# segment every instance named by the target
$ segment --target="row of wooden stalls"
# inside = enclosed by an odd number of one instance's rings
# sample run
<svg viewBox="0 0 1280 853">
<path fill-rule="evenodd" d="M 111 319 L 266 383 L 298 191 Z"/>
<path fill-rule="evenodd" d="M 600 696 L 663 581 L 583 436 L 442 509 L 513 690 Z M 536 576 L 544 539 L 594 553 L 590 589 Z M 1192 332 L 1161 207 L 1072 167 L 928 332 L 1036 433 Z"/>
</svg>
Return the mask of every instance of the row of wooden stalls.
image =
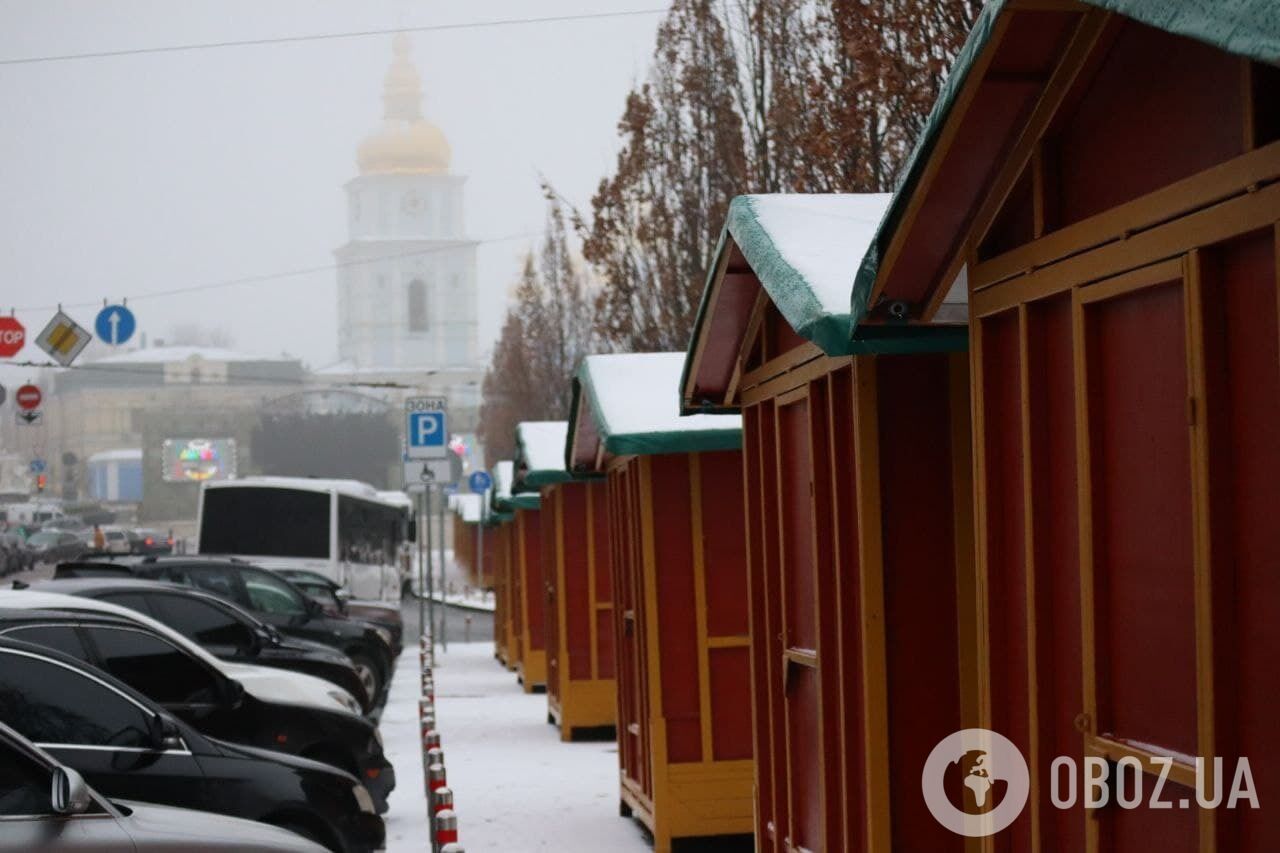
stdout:
<svg viewBox="0 0 1280 853">
<path fill-rule="evenodd" d="M 1280 850 L 1280 820 L 1266 793 L 1280 790 L 1280 570 L 1280 16 L 1268 1 L 1008 0 L 987 4 L 945 85 L 894 195 L 748 196 L 733 200 L 687 353 L 589 356 L 576 374 L 568 425 L 524 425 L 503 511 L 512 512 L 498 565 L 501 658 L 549 686 L 549 713 L 566 735 L 601 727 L 611 684 L 623 810 L 648 826 L 661 853 L 680 840 L 746 836 L 758 851 L 1075 851 L 1246 853 Z M 926 802 L 930 754 L 950 734 L 975 727 L 995 731 L 1015 745 L 1028 766 L 1026 802 L 988 842 L 947 829 Z M 1115 803 L 1091 809 L 1054 774 L 1061 758 L 1133 763 L 1147 793 L 1132 809 Z M 1206 756 L 1202 790 L 1239 786 L 1242 757 L 1261 807 L 1201 808 L 1196 798 L 1196 756 Z M 962 818 L 974 813 L 963 792 L 949 801 Z M 964 753 L 948 757 L 963 773 L 978 769 Z M 1168 767 L 1159 802 L 1149 796 Z"/>
</svg>

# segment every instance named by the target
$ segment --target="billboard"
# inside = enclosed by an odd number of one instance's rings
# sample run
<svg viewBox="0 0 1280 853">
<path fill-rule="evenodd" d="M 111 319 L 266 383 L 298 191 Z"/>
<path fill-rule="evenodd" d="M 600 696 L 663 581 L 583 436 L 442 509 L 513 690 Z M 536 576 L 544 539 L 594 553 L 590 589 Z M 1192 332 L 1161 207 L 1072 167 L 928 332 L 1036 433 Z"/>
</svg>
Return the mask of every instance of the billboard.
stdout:
<svg viewBox="0 0 1280 853">
<path fill-rule="evenodd" d="M 178 482 L 197 483 L 209 481 L 232 479 L 236 476 L 237 461 L 236 440 L 229 438 L 212 439 L 195 438 L 191 439 L 168 439 L 163 442 L 162 458 L 163 462 L 162 476 L 165 482 Z"/>
</svg>

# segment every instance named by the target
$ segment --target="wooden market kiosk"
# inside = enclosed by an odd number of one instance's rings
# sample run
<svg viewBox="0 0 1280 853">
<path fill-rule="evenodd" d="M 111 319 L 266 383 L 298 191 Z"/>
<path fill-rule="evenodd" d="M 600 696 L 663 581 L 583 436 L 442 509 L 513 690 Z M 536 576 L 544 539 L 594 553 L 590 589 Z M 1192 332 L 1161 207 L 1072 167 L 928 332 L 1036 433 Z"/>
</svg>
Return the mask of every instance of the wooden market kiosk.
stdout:
<svg viewBox="0 0 1280 853">
<path fill-rule="evenodd" d="M 1273 1 L 1101 0 L 1087 3 L 1000 2 L 987 5 L 950 77 L 855 285 L 854 315 L 869 327 L 885 322 L 883 306 L 896 304 L 909 321 L 928 320 L 945 291 L 968 289 L 973 374 L 981 723 L 1012 738 L 1032 764 L 1030 805 L 1003 837 L 1006 850 L 1260 853 L 1280 849 L 1280 824 L 1273 805 L 1203 810 L 1195 806 L 1193 756 L 1222 756 L 1224 794 L 1246 756 L 1257 792 L 1280 790 L 1280 726 L 1276 725 L 1280 582 L 1280 333 L 1277 272 L 1280 198 L 1280 20 Z M 1139 808 L 1059 809 L 1051 803 L 1050 771 L 1055 756 L 1138 759 L 1150 794 L 1164 759 L 1173 763 L 1157 809 L 1145 797 Z"/>
<path fill-rule="evenodd" d="M 537 491 L 541 494 L 542 542 L 542 566 L 547 593 L 546 634 L 548 719 L 559 728 L 562 740 L 580 738 L 615 738 L 614 636 L 607 491 L 603 477 L 571 477 L 565 466 L 567 422 L 525 422 L 518 426 L 514 491 Z"/>
<path fill-rule="evenodd" d="M 964 851 L 964 839 L 932 820 L 921 797 L 921 766 L 938 741 L 976 720 L 968 371 L 964 326 L 894 327 L 857 340 L 849 307 L 854 274 L 889 200 L 887 195 L 743 196 L 733 200 L 696 325 L 680 390 L 685 412 L 739 411 L 743 412 L 756 778 L 757 849 L 763 851 Z M 962 303 L 947 308 L 962 318 Z"/>
<path fill-rule="evenodd" d="M 450 507 L 452 511 L 452 548 L 455 561 L 462 570 L 468 586 L 477 589 L 490 589 L 494 588 L 496 563 L 495 552 L 491 544 L 494 539 L 497 519 L 490 512 L 482 512 L 482 498 L 478 495 L 464 493 L 450 496 Z M 480 540 L 483 536 L 484 541 L 482 554 Z"/>
<path fill-rule="evenodd" d="M 677 389 L 682 353 L 588 356 L 576 374 L 566 457 L 574 474 L 606 473 L 617 662 L 617 710 L 622 814 L 635 816 L 652 832 L 656 853 L 670 853 L 674 840 L 726 836 L 729 843 L 752 841 L 752 759 L 745 553 L 744 549 L 740 418 L 723 414 L 679 418 Z"/>
<path fill-rule="evenodd" d="M 542 540 L 541 497 L 535 492 L 518 493 L 514 490 L 516 475 L 513 463 L 510 483 L 503 481 L 501 493 L 495 487 L 493 499 L 494 509 L 511 515 L 511 521 L 505 525 L 505 550 L 509 579 L 510 622 L 507 643 L 509 665 L 513 665 L 525 693 L 541 692 L 546 689 L 547 677 L 545 616 L 546 606 L 546 589 L 542 567 Z"/>
<path fill-rule="evenodd" d="M 514 649 L 514 635 L 511 592 L 513 583 L 511 558 L 514 514 L 509 507 L 514 468 L 512 459 L 498 462 L 491 471 L 493 486 L 490 493 L 490 517 L 492 524 L 494 612 L 494 627 L 495 657 L 510 670 L 515 670 Z"/>
<path fill-rule="evenodd" d="M 500 508 L 509 502 L 510 486 L 513 475 L 513 464 L 511 460 L 504 460 L 497 463 L 492 470 L 493 487 L 490 493 L 490 511 L 495 520 L 494 539 L 495 562 L 494 569 L 494 610 L 495 657 L 510 670 L 516 669 L 513 654 L 514 634 L 512 624 L 512 608 L 511 601 L 512 573 L 511 546 L 513 513 Z"/>
</svg>

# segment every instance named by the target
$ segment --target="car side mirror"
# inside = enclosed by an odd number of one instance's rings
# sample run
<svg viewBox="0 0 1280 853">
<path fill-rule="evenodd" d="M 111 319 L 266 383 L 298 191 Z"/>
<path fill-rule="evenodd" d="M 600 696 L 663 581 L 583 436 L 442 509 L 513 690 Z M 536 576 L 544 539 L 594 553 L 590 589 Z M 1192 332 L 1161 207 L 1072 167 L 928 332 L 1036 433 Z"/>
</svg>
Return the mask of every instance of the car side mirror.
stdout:
<svg viewBox="0 0 1280 853">
<path fill-rule="evenodd" d="M 233 679 L 227 679 L 223 684 L 221 694 L 222 704 L 227 707 L 233 709 L 238 708 L 243 701 L 246 692 L 242 683 Z"/>
<path fill-rule="evenodd" d="M 61 815 L 74 815 L 84 813 L 93 802 L 88 785 L 76 770 L 60 766 L 56 766 L 53 771 L 51 785 L 51 802 L 54 812 Z"/>
<path fill-rule="evenodd" d="M 155 714 L 149 719 L 149 735 L 152 748 L 158 751 L 180 749 L 182 745 L 181 734 L 176 724 L 170 719 L 160 714 Z"/>
</svg>

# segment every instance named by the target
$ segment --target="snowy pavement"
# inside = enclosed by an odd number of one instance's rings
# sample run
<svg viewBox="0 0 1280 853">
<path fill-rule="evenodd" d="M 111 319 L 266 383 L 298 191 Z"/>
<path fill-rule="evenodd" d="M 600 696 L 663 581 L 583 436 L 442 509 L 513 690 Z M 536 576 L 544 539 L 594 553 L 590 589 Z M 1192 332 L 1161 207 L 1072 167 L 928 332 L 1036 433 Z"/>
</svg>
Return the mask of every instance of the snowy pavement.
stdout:
<svg viewBox="0 0 1280 853">
<path fill-rule="evenodd" d="M 459 840 L 468 853 L 525 853 L 530 850 L 563 853 L 649 853 L 652 849 L 638 823 L 618 817 L 618 767 L 615 743 L 561 743 L 556 729 L 547 723 L 546 695 L 524 695 L 514 676 L 494 659 L 492 642 L 450 645 L 447 653 L 438 652 L 436 665 L 437 721 L 459 823 Z M 397 790 L 392 794 L 386 819 L 388 853 L 426 850 L 425 805 L 417 724 L 417 653 L 411 646 L 400 658 L 382 725 L 385 746 L 397 772 Z"/>
<path fill-rule="evenodd" d="M 384 815 L 388 853 L 431 851 L 427 830 L 427 811 L 419 729 L 418 706 L 420 687 L 417 670 L 419 649 L 410 643 L 398 658 L 392 684 L 379 726 L 384 743 L 384 751 L 396 771 L 396 787 L 389 797 L 389 811 Z"/>
</svg>

